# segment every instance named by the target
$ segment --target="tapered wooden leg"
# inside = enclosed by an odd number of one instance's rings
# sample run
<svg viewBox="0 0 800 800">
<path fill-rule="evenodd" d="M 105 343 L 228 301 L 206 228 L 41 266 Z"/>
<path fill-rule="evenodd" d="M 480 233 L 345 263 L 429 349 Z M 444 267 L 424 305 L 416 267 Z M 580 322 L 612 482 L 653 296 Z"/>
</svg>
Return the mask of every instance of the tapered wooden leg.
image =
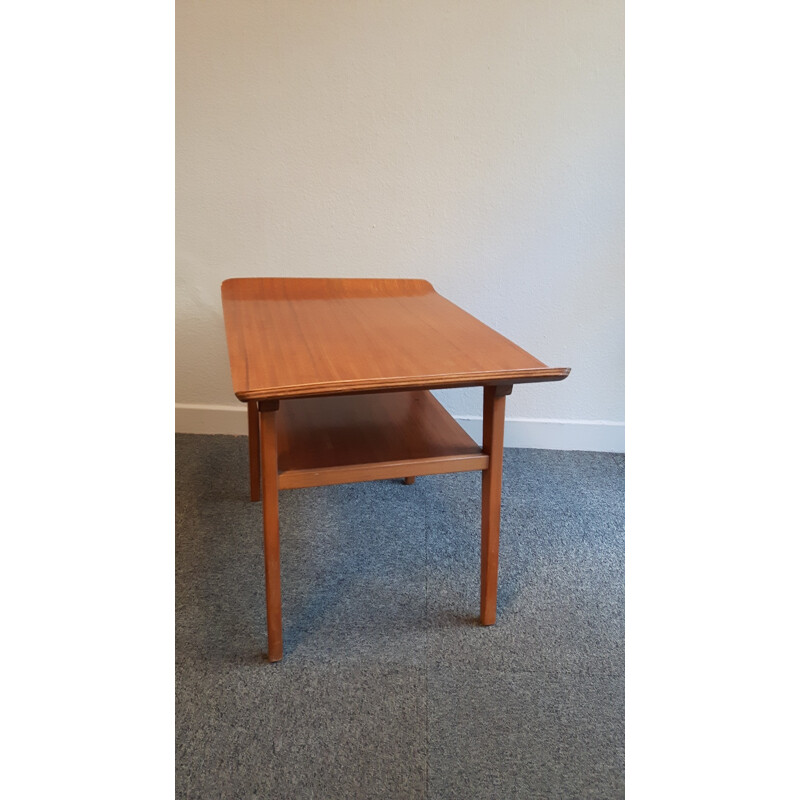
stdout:
<svg viewBox="0 0 800 800">
<path fill-rule="evenodd" d="M 404 481 L 403 481 L 405 485 L 412 485 L 415 481 L 416 477 L 415 476 L 412 476 L 404 478 Z"/>
<path fill-rule="evenodd" d="M 501 493 L 505 396 L 511 392 L 511 386 L 485 386 L 484 391 L 483 418 L 483 452 L 489 455 L 489 465 L 482 473 L 481 559 L 481 593 L 480 620 L 483 625 L 494 624 L 496 617 Z"/>
<path fill-rule="evenodd" d="M 257 502 L 261 498 L 260 488 L 260 447 L 259 424 L 259 416 L 258 405 L 256 401 L 248 401 L 248 427 L 249 449 L 250 483 L 251 501 Z"/>
<path fill-rule="evenodd" d="M 267 660 L 272 662 L 282 659 L 282 634 L 278 497 L 278 463 L 276 421 L 278 404 L 274 401 L 260 401 L 258 405 L 260 423 L 261 487 L 263 514 L 267 629 L 268 645 Z"/>
</svg>

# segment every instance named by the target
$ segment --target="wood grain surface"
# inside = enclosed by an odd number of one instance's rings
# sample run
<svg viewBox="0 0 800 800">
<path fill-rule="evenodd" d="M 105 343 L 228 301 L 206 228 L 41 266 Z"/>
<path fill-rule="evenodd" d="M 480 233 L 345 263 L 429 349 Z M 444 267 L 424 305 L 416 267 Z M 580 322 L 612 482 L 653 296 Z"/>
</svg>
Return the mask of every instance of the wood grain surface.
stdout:
<svg viewBox="0 0 800 800">
<path fill-rule="evenodd" d="M 569 375 L 569 368 L 551 368 L 443 297 L 425 280 L 278 278 L 233 278 L 222 283 L 222 301 L 234 391 L 240 401 L 419 388 L 437 388 L 561 380 Z"/>
</svg>

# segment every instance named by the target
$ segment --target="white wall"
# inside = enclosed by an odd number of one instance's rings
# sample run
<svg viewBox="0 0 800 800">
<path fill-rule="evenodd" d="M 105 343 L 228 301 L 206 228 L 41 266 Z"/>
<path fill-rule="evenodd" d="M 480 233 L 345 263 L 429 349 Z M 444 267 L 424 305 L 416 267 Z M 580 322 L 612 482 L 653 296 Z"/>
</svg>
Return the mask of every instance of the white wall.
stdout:
<svg viewBox="0 0 800 800">
<path fill-rule="evenodd" d="M 213 407 L 241 408 L 231 390 L 218 286 L 228 276 L 280 276 L 425 277 L 440 292 L 550 365 L 573 367 L 566 382 L 515 387 L 507 405 L 512 445 L 623 450 L 624 388 L 624 161 L 623 0 L 350 0 L 341 3 L 328 0 L 177 0 L 176 320 L 178 431 L 245 431 L 242 415 Z M 458 417 L 481 415 L 480 389 L 438 392 L 441 401 Z M 560 420 L 559 425 L 525 420 Z"/>
</svg>

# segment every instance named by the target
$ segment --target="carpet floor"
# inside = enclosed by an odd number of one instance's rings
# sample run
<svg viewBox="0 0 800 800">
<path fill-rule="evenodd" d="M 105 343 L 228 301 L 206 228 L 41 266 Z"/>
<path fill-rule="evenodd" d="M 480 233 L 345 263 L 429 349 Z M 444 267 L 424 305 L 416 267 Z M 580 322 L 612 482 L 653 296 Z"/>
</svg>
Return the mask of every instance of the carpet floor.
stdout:
<svg viewBox="0 0 800 800">
<path fill-rule="evenodd" d="M 479 626 L 480 474 L 474 473 L 421 477 L 410 487 L 396 480 L 280 492 L 284 659 L 267 664 L 260 503 L 250 503 L 246 437 L 179 434 L 176 438 L 176 797 L 181 798 L 326 798 L 449 798 L 456 799 L 621 798 L 624 794 L 624 456 L 618 454 L 507 449 L 504 456 L 497 624 L 487 628 Z"/>
</svg>

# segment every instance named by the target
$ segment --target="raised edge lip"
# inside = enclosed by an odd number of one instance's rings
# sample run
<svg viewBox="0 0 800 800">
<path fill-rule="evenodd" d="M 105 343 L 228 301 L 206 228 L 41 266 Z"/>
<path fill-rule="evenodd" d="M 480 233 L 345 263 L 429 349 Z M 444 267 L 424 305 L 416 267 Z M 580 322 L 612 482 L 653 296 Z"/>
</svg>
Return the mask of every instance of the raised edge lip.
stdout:
<svg viewBox="0 0 800 800">
<path fill-rule="evenodd" d="M 302 386 L 293 386 L 277 387 L 268 392 L 256 389 L 234 393 L 241 402 L 266 399 L 287 399 L 303 397 L 338 395 L 352 393 L 375 393 L 383 391 L 407 391 L 473 387 L 489 385 L 518 384 L 541 382 L 553 382 L 563 380 L 570 374 L 572 368 L 548 367 L 534 373 L 510 376 L 488 375 L 482 379 L 477 375 L 473 378 L 466 376 L 463 381 L 445 376 L 439 381 L 422 375 L 416 383 L 397 385 L 387 381 L 377 385 L 368 381 L 344 382 L 337 384 L 306 384 Z"/>
</svg>

